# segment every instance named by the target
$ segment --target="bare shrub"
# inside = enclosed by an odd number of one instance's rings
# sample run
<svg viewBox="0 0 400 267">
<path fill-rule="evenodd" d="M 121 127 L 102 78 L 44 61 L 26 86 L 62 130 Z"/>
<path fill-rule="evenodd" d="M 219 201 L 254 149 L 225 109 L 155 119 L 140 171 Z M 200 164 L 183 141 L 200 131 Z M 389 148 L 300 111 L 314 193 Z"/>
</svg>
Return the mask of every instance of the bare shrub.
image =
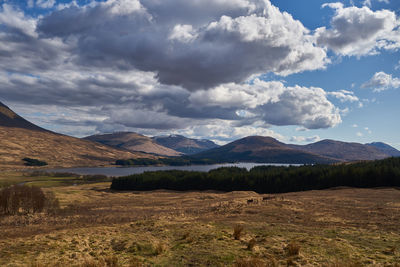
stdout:
<svg viewBox="0 0 400 267">
<path fill-rule="evenodd" d="M 92 258 L 88 259 L 85 259 L 82 264 L 79 265 L 82 267 L 104 267 L 104 263 L 100 261 L 98 261 Z"/>
<path fill-rule="evenodd" d="M 129 260 L 129 265 L 127 266 L 132 267 L 141 267 L 144 265 L 136 258 L 131 258 L 130 262 Z"/>
<path fill-rule="evenodd" d="M 249 250 L 253 250 L 253 249 L 256 244 L 256 240 L 253 238 L 248 242 L 247 249 Z"/>
<path fill-rule="evenodd" d="M 162 254 L 165 250 L 165 246 L 161 243 L 158 243 L 155 248 L 155 254 L 158 255 Z"/>
<path fill-rule="evenodd" d="M 246 258 L 244 259 L 236 259 L 235 263 L 234 264 L 235 267 L 265 267 L 266 265 L 263 261 L 257 258 Z"/>
<path fill-rule="evenodd" d="M 182 236 L 181 240 L 185 240 L 189 238 L 190 236 L 190 232 L 185 232 Z"/>
<path fill-rule="evenodd" d="M 122 251 L 126 249 L 127 241 L 125 240 L 120 240 L 112 239 L 111 242 L 111 246 L 114 251 Z"/>
<path fill-rule="evenodd" d="M 43 263 L 36 261 L 32 262 L 29 264 L 29 267 L 44 267 L 45 265 Z"/>
<path fill-rule="evenodd" d="M 244 227 L 241 225 L 236 225 L 233 230 L 234 230 L 233 232 L 233 236 L 235 240 L 240 240 L 240 239 L 242 235 L 242 231 L 243 233 Z"/>
<path fill-rule="evenodd" d="M 300 246 L 299 244 L 295 242 L 292 242 L 288 244 L 285 249 L 286 249 L 288 255 L 291 256 L 295 256 L 299 255 L 300 250 Z"/>
<path fill-rule="evenodd" d="M 46 198 L 44 192 L 39 188 L 34 186 L 18 185 L 12 185 L 14 186 L 7 187 L 0 190 L 0 212 L 5 214 L 12 215 L 17 214 L 21 212 L 26 214 L 27 213 L 33 213 L 40 212 L 44 209 L 45 205 Z"/>
<path fill-rule="evenodd" d="M 364 265 L 358 262 L 354 262 L 350 261 L 349 262 L 339 261 L 334 262 L 336 263 L 332 263 L 326 266 L 329 267 L 361 267 Z M 397 265 L 394 265 L 394 267 L 397 267 Z"/>
<path fill-rule="evenodd" d="M 130 252 L 137 253 L 143 256 L 153 256 L 158 255 L 157 248 L 153 246 L 153 244 L 149 242 L 134 242 L 129 249 Z M 162 247 L 161 249 L 163 249 Z"/>
<path fill-rule="evenodd" d="M 266 261 L 265 267 L 278 267 L 279 265 L 278 261 L 273 257 L 270 257 L 268 261 L 267 263 Z"/>
<path fill-rule="evenodd" d="M 118 260 L 118 258 L 114 255 L 110 255 L 105 257 L 104 258 L 105 266 L 110 267 L 116 267 L 120 266 Z"/>
<path fill-rule="evenodd" d="M 45 209 L 48 214 L 50 214 L 54 215 L 59 213 L 60 209 L 60 205 L 59 201 L 55 196 L 54 192 L 47 192 L 45 195 L 46 198 L 45 203 Z"/>
</svg>

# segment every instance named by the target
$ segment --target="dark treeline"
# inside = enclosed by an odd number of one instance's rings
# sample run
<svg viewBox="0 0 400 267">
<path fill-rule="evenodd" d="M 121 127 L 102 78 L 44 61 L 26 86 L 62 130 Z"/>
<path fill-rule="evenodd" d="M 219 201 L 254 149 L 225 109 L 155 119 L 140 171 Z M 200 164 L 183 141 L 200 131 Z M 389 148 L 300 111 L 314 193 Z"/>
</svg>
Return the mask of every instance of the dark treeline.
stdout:
<svg viewBox="0 0 400 267">
<path fill-rule="evenodd" d="M 389 158 L 384 160 L 348 164 L 334 165 L 310 165 L 295 167 L 258 166 L 253 168 L 249 171 L 237 167 L 221 168 L 207 172 L 175 171 L 167 171 L 147 172 L 113 179 L 110 189 L 119 190 L 152 190 L 159 189 L 182 190 L 211 190 L 230 191 L 249 190 L 261 193 L 277 193 L 321 189 L 341 186 L 360 187 L 364 188 L 386 186 L 400 186 L 400 158 Z"/>
<path fill-rule="evenodd" d="M 27 157 L 22 159 L 25 163 L 23 164 L 26 166 L 44 166 L 48 165 L 47 162 L 36 159 L 30 158 L 28 158 Z"/>
</svg>

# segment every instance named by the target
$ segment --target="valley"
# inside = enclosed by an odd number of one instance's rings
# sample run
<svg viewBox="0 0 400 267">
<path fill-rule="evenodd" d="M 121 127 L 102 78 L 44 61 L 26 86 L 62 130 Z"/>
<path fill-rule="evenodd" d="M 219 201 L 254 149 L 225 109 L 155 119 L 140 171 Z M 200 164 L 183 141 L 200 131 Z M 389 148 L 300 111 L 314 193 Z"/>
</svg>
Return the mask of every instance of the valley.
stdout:
<svg viewBox="0 0 400 267">
<path fill-rule="evenodd" d="M 244 162 L 305 164 L 325 163 L 319 167 L 333 169 L 332 163 L 339 167 L 356 166 L 345 161 L 362 161 L 396 156 L 397 150 L 383 143 L 361 144 L 326 140 L 303 146 L 286 144 L 270 137 L 250 136 L 219 146 L 206 141 L 173 136 L 152 138 L 134 133 L 120 133 L 97 135 L 82 139 L 59 134 L 43 129 L 28 122 L 3 105 L 0 110 L 0 189 L 9 188 L 13 185 L 42 188 L 43 192 L 59 201 L 53 210 L 34 213 L 0 214 L 0 266 L 74 266 L 78 267 L 103 266 L 281 266 L 397 266 L 400 259 L 400 233 L 398 227 L 400 208 L 400 192 L 397 187 L 361 188 L 339 187 L 320 190 L 267 194 L 254 187 L 245 192 L 245 187 L 222 191 L 192 189 L 188 191 L 165 190 L 161 179 L 161 189 L 144 191 L 119 191 L 110 189 L 114 178 L 103 175 L 88 175 L 46 172 L 52 168 L 114 166 L 117 161 L 139 164 L 175 164 L 199 162 Z M 243 179 L 238 168 L 238 173 L 227 179 L 239 185 Z M 26 158 L 31 162 L 48 164 L 40 167 L 23 165 Z M 201 175 L 189 171 L 189 186 L 191 176 Z M 286 181 L 281 179 L 277 193 Z M 389 164 L 397 159 L 385 159 Z M 254 183 L 247 179 L 249 187 Z"/>
</svg>

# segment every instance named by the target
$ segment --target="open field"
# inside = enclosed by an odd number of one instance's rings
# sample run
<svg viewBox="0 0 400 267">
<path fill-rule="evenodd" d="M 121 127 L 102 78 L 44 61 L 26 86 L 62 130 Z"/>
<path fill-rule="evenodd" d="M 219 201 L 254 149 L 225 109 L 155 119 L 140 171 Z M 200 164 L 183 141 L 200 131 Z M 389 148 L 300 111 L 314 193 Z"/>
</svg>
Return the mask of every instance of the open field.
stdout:
<svg viewBox="0 0 400 267">
<path fill-rule="evenodd" d="M 231 266 L 235 264 L 239 266 L 396 266 L 400 261 L 400 190 L 391 188 L 371 189 L 355 189 L 349 188 L 268 195 L 260 195 L 253 192 L 176 192 L 163 190 L 147 192 L 115 192 L 108 190 L 110 183 L 98 183 L 72 186 L 46 187 L 44 191 L 53 191 L 60 200 L 62 208 L 57 215 L 38 214 L 23 216 L 0 216 L 0 266 Z M 253 265 L 240 265 L 251 260 Z M 236 240 L 233 228 L 237 229 Z"/>
</svg>

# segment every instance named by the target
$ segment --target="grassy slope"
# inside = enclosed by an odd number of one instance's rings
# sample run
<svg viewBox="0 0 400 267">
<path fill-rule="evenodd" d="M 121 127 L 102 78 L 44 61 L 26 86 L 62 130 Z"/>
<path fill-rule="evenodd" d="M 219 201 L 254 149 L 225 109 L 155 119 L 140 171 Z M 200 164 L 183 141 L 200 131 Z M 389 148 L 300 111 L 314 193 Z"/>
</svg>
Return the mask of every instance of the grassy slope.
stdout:
<svg viewBox="0 0 400 267">
<path fill-rule="evenodd" d="M 400 261 L 400 232 L 398 225 L 400 218 L 400 191 L 393 189 L 344 189 L 302 192 L 275 195 L 273 199 L 262 201 L 263 196 L 252 192 L 180 192 L 164 191 L 116 193 L 108 190 L 109 183 L 53 187 L 45 189 L 53 191 L 60 200 L 65 214 L 52 216 L 42 214 L 30 216 L 0 217 L 0 266 L 21 266 L 36 262 L 44 264 L 65 266 L 116 259 L 123 267 L 136 262 L 151 266 L 187 266 L 191 264 L 197 266 L 230 266 L 239 258 L 259 258 L 264 262 L 274 261 L 285 267 L 290 261 L 303 266 L 325 266 L 329 264 L 357 262 L 362 266 L 373 264 L 391 266 Z M 300 245 L 300 255 L 289 256 L 285 248 L 291 241 Z M 239 224 L 244 225 L 244 232 L 240 240 L 233 239 L 233 227 Z M 257 241 L 252 251 L 246 248 L 253 237 Z M 246 202 L 250 199 L 255 200 L 250 205 Z"/>
<path fill-rule="evenodd" d="M 8 168 L 19 168 L 23 167 L 22 158 L 28 157 L 45 161 L 50 165 L 46 167 L 63 166 L 61 167 L 80 166 L 95 166 L 108 165 L 114 163 L 116 159 L 126 158 L 149 157 L 153 157 L 146 154 L 138 153 L 132 153 L 127 151 L 119 150 L 97 143 L 89 141 L 45 131 L 38 131 L 19 128 L 0 127 L 0 169 Z"/>
<path fill-rule="evenodd" d="M 178 156 L 182 154 L 170 148 L 168 148 L 158 144 L 149 137 L 141 135 L 136 133 L 130 132 L 121 132 L 117 133 L 98 135 L 94 135 L 83 138 L 92 141 L 97 142 L 117 148 L 122 148 L 134 152 L 143 152 L 166 156 Z"/>
</svg>

